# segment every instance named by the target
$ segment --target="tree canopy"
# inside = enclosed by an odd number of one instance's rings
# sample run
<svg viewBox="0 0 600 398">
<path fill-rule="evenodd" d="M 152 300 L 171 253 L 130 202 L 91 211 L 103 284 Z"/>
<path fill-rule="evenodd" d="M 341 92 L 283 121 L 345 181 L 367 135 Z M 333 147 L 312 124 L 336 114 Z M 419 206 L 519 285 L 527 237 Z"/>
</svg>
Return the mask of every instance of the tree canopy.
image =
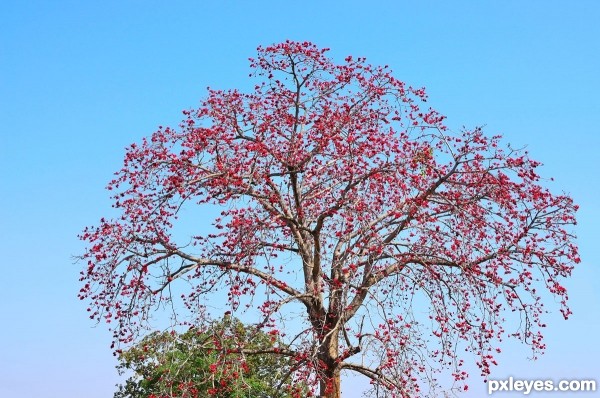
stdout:
<svg viewBox="0 0 600 398">
<path fill-rule="evenodd" d="M 387 67 L 370 66 L 364 58 L 348 57 L 338 65 L 314 44 L 290 41 L 258 49 L 258 56 L 250 61 L 254 91 L 210 89 L 197 109 L 186 110 L 180 128 L 160 127 L 151 137 L 127 148 L 124 164 L 108 187 L 120 216 L 85 229 L 80 238 L 87 242 L 80 298 L 90 302 L 90 317 L 111 323 L 116 343 L 132 343 L 151 323 L 153 310 L 173 311 L 174 327 L 194 325 L 201 330 L 223 309 L 256 320 L 252 326 L 286 343 L 257 351 L 240 341 L 233 349 L 240 354 L 281 356 L 295 360 L 293 379 L 305 382 L 325 398 L 340 397 L 340 372 L 357 372 L 370 379 L 374 387 L 394 397 L 425 396 L 436 384 L 436 372 L 448 370 L 460 386 L 466 378 L 463 354 L 470 351 L 484 376 L 488 375 L 504 337 L 519 338 L 537 352 L 543 351 L 543 290 L 557 297 L 566 318 L 570 313 L 563 281 L 579 260 L 571 229 L 577 207 L 566 194 L 554 194 L 542 186 L 538 165 L 525 151 L 504 144 L 499 136 L 487 136 L 479 127 L 455 132 L 444 125 L 444 116 L 426 105 L 426 93 L 395 78 Z M 189 225 L 197 226 L 197 231 L 185 235 Z M 223 296 L 226 308 L 214 308 Z"/>
<path fill-rule="evenodd" d="M 118 369 L 123 374 L 133 371 L 132 375 L 119 388 L 113 398 L 166 398 L 170 397 L 199 398 L 210 396 L 218 398 L 290 398 L 306 392 L 306 385 L 290 385 L 293 361 L 287 357 L 268 355 L 255 355 L 247 356 L 233 352 L 237 341 L 242 341 L 250 348 L 258 350 L 271 347 L 277 343 L 277 338 L 245 326 L 238 320 L 227 314 L 222 321 L 215 322 L 209 329 L 200 331 L 193 328 L 181 334 L 171 331 L 155 332 L 145 337 L 134 346 L 120 353 Z"/>
</svg>

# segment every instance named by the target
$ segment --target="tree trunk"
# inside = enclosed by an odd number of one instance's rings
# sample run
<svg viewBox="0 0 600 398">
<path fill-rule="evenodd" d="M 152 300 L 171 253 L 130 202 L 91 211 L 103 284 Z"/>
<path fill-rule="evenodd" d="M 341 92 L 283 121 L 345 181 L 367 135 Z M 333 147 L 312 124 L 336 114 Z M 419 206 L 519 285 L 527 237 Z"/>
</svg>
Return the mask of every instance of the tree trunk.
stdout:
<svg viewBox="0 0 600 398">
<path fill-rule="evenodd" d="M 339 348 L 339 344 L 337 330 L 327 337 L 322 346 L 323 348 L 320 357 L 321 362 L 325 367 L 324 371 L 325 379 L 320 382 L 320 397 L 325 398 L 341 398 L 341 387 L 340 372 L 338 364 Z"/>
<path fill-rule="evenodd" d="M 320 385 L 320 396 L 323 398 L 341 398 L 341 386 L 340 373 L 338 369 L 336 369 L 331 372 L 325 372 L 327 373 L 331 373 L 326 381 L 322 381 Z"/>
</svg>

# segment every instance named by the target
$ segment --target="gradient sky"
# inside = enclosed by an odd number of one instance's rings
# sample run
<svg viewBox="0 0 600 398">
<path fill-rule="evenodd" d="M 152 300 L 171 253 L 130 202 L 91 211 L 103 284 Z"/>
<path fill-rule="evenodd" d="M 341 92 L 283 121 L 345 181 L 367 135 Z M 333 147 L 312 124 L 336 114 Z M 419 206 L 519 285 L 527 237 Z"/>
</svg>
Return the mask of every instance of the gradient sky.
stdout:
<svg viewBox="0 0 600 398">
<path fill-rule="evenodd" d="M 255 47 L 289 39 L 307 41 L 332 49 L 330 55 L 341 61 L 346 55 L 365 56 L 372 64 L 389 64 L 396 76 L 414 86 L 426 86 L 433 106 L 448 117 L 448 125 L 455 129 L 485 125 L 488 134 L 501 134 L 516 147 L 527 146 L 533 158 L 543 162 L 542 175 L 556 178 L 549 188 L 571 194 L 580 206 L 578 233 L 582 260 L 568 284 L 574 316 L 567 322 L 560 317 L 557 305 L 549 304 L 548 353 L 536 362 L 529 361 L 527 347 L 508 344 L 491 378 L 550 379 L 600 378 L 600 315 L 599 229 L 600 213 L 600 133 L 600 2 L 596 0 L 412 1 L 189 1 L 26 1 L 0 1 L 0 253 L 0 397 L 43 398 L 110 398 L 119 379 L 109 346 L 111 337 L 105 326 L 96 327 L 86 316 L 85 306 L 77 300 L 79 264 L 73 264 L 72 256 L 82 252 L 82 244 L 75 238 L 82 228 L 110 212 L 110 201 L 104 187 L 121 164 L 125 146 L 153 132 L 157 125 L 177 125 L 182 110 L 197 105 L 207 86 L 218 88 L 249 87 L 247 58 L 255 55 Z M 486 397 L 486 387 L 475 373 L 466 397 Z M 362 380 L 352 380 L 344 385 L 344 398 L 358 398 Z M 532 397 L 568 396 L 560 393 L 531 393 Z M 567 395 L 571 396 L 600 396 L 599 392 Z M 520 396 L 516 393 L 493 396 Z"/>
</svg>

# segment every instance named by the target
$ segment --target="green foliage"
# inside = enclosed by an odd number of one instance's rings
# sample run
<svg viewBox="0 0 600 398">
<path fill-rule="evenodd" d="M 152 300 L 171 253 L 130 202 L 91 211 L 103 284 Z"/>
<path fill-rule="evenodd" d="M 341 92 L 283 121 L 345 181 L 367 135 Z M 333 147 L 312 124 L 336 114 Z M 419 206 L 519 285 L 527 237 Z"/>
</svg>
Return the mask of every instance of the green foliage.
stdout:
<svg viewBox="0 0 600 398">
<path fill-rule="evenodd" d="M 120 353 L 118 369 L 121 374 L 133 371 L 133 375 L 119 386 L 113 398 L 190 398 L 205 397 L 228 398 L 291 398 L 305 395 L 307 390 L 303 383 L 291 383 L 292 359 L 282 355 L 274 355 L 257 351 L 270 351 L 281 346 L 277 338 L 243 324 L 239 320 L 226 316 L 222 321 L 214 323 L 209 329 L 201 331 L 193 329 L 181 334 L 170 332 L 157 332 L 150 334 L 133 347 Z"/>
</svg>

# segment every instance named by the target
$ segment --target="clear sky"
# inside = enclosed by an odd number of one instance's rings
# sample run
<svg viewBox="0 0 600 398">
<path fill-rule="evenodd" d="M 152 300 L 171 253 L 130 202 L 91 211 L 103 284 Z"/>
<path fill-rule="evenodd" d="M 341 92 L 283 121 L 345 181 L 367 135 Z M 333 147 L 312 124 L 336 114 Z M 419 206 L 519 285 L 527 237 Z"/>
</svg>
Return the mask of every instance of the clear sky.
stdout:
<svg viewBox="0 0 600 398">
<path fill-rule="evenodd" d="M 600 2 L 596 0 L 412 1 L 192 1 L 64 1 L 0 1 L 0 277 L 0 397 L 111 398 L 118 378 L 109 346 L 111 337 L 104 326 L 94 328 L 77 296 L 79 266 L 71 257 L 83 251 L 76 237 L 80 230 L 109 212 L 110 202 L 104 187 L 121 164 L 125 146 L 153 132 L 157 125 L 178 124 L 182 110 L 197 105 L 208 85 L 217 88 L 249 87 L 247 58 L 255 55 L 255 47 L 288 39 L 307 40 L 332 49 L 331 55 L 341 61 L 346 55 L 365 56 L 372 64 L 389 64 L 399 79 L 428 89 L 431 104 L 448 117 L 449 127 L 486 125 L 488 134 L 501 134 L 515 146 L 527 145 L 533 158 L 544 162 L 543 175 L 556 178 L 550 189 L 570 193 L 581 207 L 577 233 L 583 261 L 567 284 L 574 314 L 568 322 L 561 319 L 557 306 L 549 305 L 546 355 L 536 362 L 527 361 L 527 347 L 509 344 L 491 378 L 600 379 L 600 315 L 599 227 L 600 215 L 600 129 Z M 475 374 L 467 397 L 486 397 L 486 387 Z M 359 397 L 360 380 L 353 380 L 345 385 L 344 398 Z M 533 397 L 567 395 L 555 393 L 531 393 Z M 575 396 L 600 396 L 598 392 Z M 494 396 L 519 396 L 515 393 Z"/>
</svg>

